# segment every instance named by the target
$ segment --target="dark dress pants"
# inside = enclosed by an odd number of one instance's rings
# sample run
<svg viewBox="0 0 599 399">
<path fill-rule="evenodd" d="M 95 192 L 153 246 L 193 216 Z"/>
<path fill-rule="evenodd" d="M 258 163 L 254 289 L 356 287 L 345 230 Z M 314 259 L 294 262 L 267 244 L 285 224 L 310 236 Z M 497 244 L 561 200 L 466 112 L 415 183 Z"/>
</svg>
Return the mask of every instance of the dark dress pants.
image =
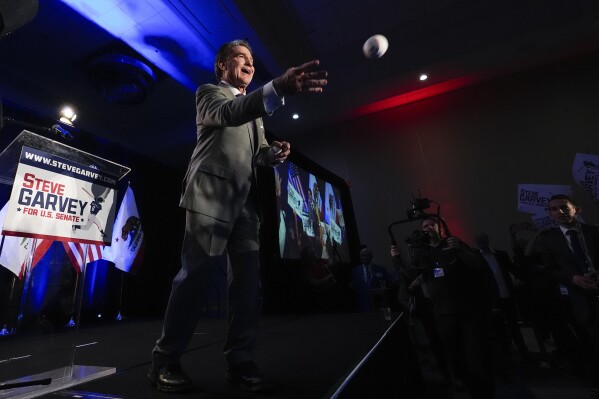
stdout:
<svg viewBox="0 0 599 399">
<path fill-rule="evenodd" d="M 233 224 L 227 224 L 201 214 L 187 211 L 186 228 L 182 252 L 182 267 L 174 279 L 165 317 L 162 335 L 158 340 L 153 351 L 153 359 L 155 364 L 166 364 L 179 362 L 181 356 L 191 339 L 204 302 L 204 295 L 212 284 L 212 274 L 221 257 L 228 255 L 228 327 L 224 350 L 228 364 L 235 364 L 252 359 L 258 322 L 260 313 L 259 246 L 259 219 L 255 202 L 251 195 Z"/>
</svg>

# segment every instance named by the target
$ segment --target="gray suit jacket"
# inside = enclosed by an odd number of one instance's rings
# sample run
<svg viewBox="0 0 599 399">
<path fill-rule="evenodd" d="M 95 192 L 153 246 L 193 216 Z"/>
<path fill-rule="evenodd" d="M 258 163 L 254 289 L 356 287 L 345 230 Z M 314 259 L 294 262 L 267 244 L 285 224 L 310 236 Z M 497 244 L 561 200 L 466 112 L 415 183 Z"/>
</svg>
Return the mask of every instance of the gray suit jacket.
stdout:
<svg viewBox="0 0 599 399">
<path fill-rule="evenodd" d="M 251 185 L 256 183 L 255 165 L 268 165 L 270 161 L 268 155 L 269 146 L 265 138 L 261 116 L 268 114 L 264 107 L 261 88 L 245 96 L 235 97 L 230 88 L 222 84 L 218 85 L 207 84 L 199 87 L 196 93 L 197 123 L 197 143 L 192 155 L 183 184 L 183 190 L 179 206 L 196 213 L 214 218 L 226 224 L 233 223 L 247 199 Z M 255 138 L 251 124 L 254 120 L 257 130 Z"/>
</svg>

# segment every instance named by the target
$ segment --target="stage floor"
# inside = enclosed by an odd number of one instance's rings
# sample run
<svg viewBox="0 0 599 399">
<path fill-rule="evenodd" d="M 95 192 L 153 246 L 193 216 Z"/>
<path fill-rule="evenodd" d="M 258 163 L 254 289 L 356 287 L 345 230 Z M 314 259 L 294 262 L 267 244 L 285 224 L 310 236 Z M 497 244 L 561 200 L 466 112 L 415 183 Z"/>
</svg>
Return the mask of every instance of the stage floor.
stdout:
<svg viewBox="0 0 599 399">
<path fill-rule="evenodd" d="M 380 313 L 368 314 L 331 314 L 292 316 L 264 317 L 261 322 L 255 361 L 274 386 L 267 396 L 273 398 L 330 398 L 346 378 L 377 344 L 390 328 L 394 321 L 386 321 Z M 155 341 L 159 337 L 162 324 L 161 320 L 139 322 L 125 321 L 109 326 L 80 329 L 76 335 L 77 348 L 74 364 L 116 368 L 116 373 L 105 377 L 40 397 L 47 398 L 71 397 L 86 398 L 164 398 L 166 394 L 158 392 L 149 385 L 146 375 L 151 362 L 150 354 Z M 256 396 L 226 383 L 224 376 L 226 365 L 222 350 L 226 330 L 225 319 L 200 320 L 193 338 L 182 359 L 182 365 L 194 382 L 205 391 L 206 395 L 191 394 L 195 397 L 226 398 L 243 398 Z M 190 394 L 168 394 L 169 397 L 190 397 Z"/>
<path fill-rule="evenodd" d="M 470 396 L 465 392 L 457 392 L 445 386 L 433 359 L 419 347 L 415 350 L 408 335 L 406 321 L 396 313 L 392 321 L 386 321 L 380 313 L 365 314 L 328 314 L 264 317 L 261 322 L 255 361 L 275 387 L 263 395 L 248 393 L 226 383 L 224 373 L 226 365 L 222 351 L 226 326 L 223 319 L 200 320 L 193 338 L 182 359 L 183 367 L 204 393 L 164 394 L 151 387 L 146 377 L 151 362 L 150 355 L 154 343 L 160 334 L 162 321 L 125 321 L 106 326 L 80 329 L 75 335 L 76 351 L 73 364 L 117 370 L 113 373 L 75 386 L 38 396 L 44 399 L 74 398 L 83 399 L 133 399 L 196 398 L 231 399 L 260 397 L 282 399 L 376 399 L 381 398 L 466 399 Z M 584 378 L 560 368 L 547 368 L 521 363 L 514 350 L 514 363 L 507 376 L 496 376 L 496 399 L 534 399 L 589 398 L 588 383 Z M 64 336 L 57 335 L 35 339 L 15 339 L 9 342 L 2 342 L 0 349 L 26 353 L 28 346 L 44 346 L 54 349 L 64 347 Z M 539 357 L 530 328 L 523 327 L 524 336 L 535 358 Z M 44 365 L 36 363 L 39 369 Z"/>
</svg>

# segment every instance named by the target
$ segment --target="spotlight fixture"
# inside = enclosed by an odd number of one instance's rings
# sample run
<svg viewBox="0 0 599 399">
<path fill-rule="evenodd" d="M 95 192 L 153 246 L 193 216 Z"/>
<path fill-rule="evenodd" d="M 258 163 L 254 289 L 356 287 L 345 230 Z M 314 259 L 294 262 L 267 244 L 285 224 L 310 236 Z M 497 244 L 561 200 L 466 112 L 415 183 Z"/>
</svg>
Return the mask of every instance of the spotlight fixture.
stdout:
<svg viewBox="0 0 599 399">
<path fill-rule="evenodd" d="M 139 104 L 144 101 L 149 94 L 154 90 L 157 78 L 152 68 L 142 61 L 124 54 L 105 54 L 94 59 L 88 69 L 88 77 L 92 84 L 106 101 L 113 103 L 132 105 Z"/>
<path fill-rule="evenodd" d="M 59 121 L 64 124 L 69 126 L 73 126 L 73 123 L 77 116 L 77 115 L 71 107 L 67 106 L 65 106 L 60 112 L 59 117 Z"/>
<path fill-rule="evenodd" d="M 299 114 L 295 113 L 292 115 L 293 120 L 294 119 L 295 120 L 299 119 Z"/>
<path fill-rule="evenodd" d="M 419 79 L 420 81 L 424 81 L 428 79 L 428 75 L 423 73 L 423 74 L 420 75 Z"/>
</svg>

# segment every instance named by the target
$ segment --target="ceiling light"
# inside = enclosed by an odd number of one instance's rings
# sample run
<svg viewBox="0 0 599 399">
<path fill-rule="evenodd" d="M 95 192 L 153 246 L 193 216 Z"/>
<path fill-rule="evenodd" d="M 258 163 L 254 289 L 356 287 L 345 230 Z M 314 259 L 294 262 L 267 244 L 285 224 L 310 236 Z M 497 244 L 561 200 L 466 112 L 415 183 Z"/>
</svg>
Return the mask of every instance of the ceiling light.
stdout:
<svg viewBox="0 0 599 399">
<path fill-rule="evenodd" d="M 67 106 L 65 106 L 60 112 L 59 121 L 67 125 L 72 126 L 75 119 L 76 119 L 77 115 L 71 107 Z"/>
<path fill-rule="evenodd" d="M 421 74 L 419 78 L 420 81 L 424 81 L 427 80 L 428 77 L 427 74 Z"/>
<path fill-rule="evenodd" d="M 96 58 L 92 61 L 88 70 L 88 77 L 92 84 L 106 101 L 121 104 L 138 104 L 144 101 L 149 94 L 153 91 L 156 83 L 156 75 L 149 65 L 135 58 L 121 54 L 106 54 Z"/>
<path fill-rule="evenodd" d="M 292 115 L 292 117 L 294 120 L 299 119 L 299 114 L 295 113 Z"/>
</svg>

